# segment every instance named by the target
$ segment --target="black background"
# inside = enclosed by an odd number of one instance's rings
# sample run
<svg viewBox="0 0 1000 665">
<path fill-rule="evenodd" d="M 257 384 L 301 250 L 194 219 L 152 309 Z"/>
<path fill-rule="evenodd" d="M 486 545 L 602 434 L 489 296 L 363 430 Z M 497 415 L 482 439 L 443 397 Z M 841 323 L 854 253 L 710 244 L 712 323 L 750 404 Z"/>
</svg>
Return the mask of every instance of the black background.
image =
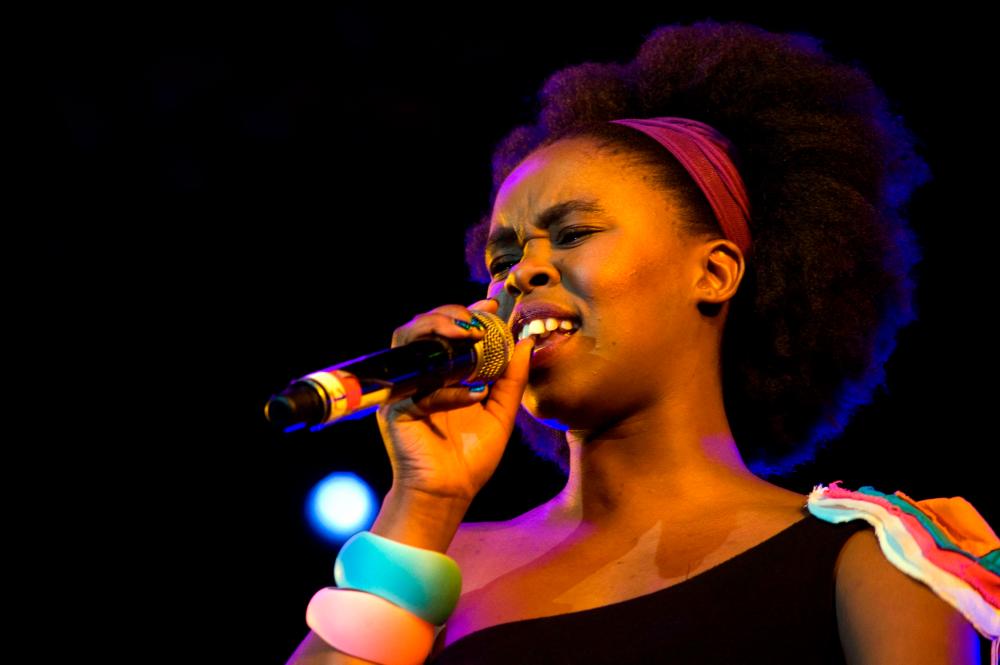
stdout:
<svg viewBox="0 0 1000 665">
<path fill-rule="evenodd" d="M 659 25 L 710 18 L 744 20 L 775 31 L 806 32 L 820 38 L 835 57 L 865 67 L 917 134 L 935 179 L 916 193 L 910 210 L 925 256 L 917 271 L 919 321 L 903 331 L 887 368 L 888 388 L 863 409 L 842 438 L 810 468 L 778 483 L 801 494 L 837 479 L 915 498 L 964 496 L 995 526 L 999 509 L 987 479 L 995 474 L 995 438 L 990 432 L 996 356 L 986 318 L 995 307 L 995 189 L 976 161 L 994 152 L 991 115 L 980 90 L 988 60 L 971 16 L 874 15 L 839 4 L 827 13 L 735 12 L 703 4 L 700 12 L 628 10 L 618 16 L 505 5 L 479 11 L 414 8 L 388 11 L 341 5 L 318 14 L 212 16 L 155 14 L 41 17 L 21 57 L 31 84 L 27 158 L 19 169 L 30 204 L 12 216 L 11 231 L 29 233 L 7 252 L 20 277 L 11 296 L 27 296 L 26 341 L 12 355 L 31 358 L 41 383 L 24 388 L 32 433 L 26 455 L 11 467 L 21 506 L 16 511 L 46 566 L 35 600 L 44 608 L 57 596 L 74 617 L 89 617 L 94 594 L 108 594 L 118 611 L 85 640 L 135 640 L 158 653 L 199 641 L 181 652 L 200 662 L 217 649 L 223 662 L 284 662 L 305 634 L 304 609 L 314 590 L 331 584 L 336 550 L 312 538 L 303 519 L 303 501 L 312 484 L 334 470 L 354 470 L 383 495 L 391 483 L 391 469 L 373 417 L 311 434 L 279 435 L 267 429 L 261 408 L 269 395 L 309 371 L 389 346 L 392 331 L 416 314 L 445 303 L 469 304 L 484 295 L 465 275 L 462 229 L 487 211 L 492 147 L 513 127 L 535 117 L 537 89 L 549 74 L 571 64 L 630 60 L 646 35 Z M 497 473 L 473 504 L 466 521 L 508 520 L 557 493 L 563 477 L 513 440 Z M 68 581 L 91 594 L 65 594 Z"/>
</svg>

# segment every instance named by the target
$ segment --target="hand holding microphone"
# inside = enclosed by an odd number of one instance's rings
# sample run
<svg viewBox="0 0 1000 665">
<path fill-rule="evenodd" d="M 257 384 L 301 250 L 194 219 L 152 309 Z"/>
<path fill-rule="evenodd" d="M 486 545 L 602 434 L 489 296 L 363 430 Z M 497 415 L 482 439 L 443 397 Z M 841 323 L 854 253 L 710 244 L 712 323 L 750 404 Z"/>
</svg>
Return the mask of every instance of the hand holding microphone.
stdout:
<svg viewBox="0 0 1000 665">
<path fill-rule="evenodd" d="M 424 663 L 441 633 L 434 631 L 453 611 L 463 584 L 457 562 L 446 554 L 469 505 L 496 470 L 511 435 L 528 376 L 533 336 L 514 345 L 512 332 L 497 314 L 497 301 L 477 301 L 467 309 L 459 305 L 444 305 L 419 315 L 394 331 L 390 350 L 327 369 L 296 382 L 268 404 L 267 417 L 300 416 L 319 405 L 337 409 L 335 401 L 346 402 L 347 410 L 359 408 L 358 388 L 365 377 L 389 377 L 384 388 L 366 393 L 378 400 L 377 421 L 393 467 L 393 484 L 371 529 L 347 541 L 335 564 L 336 585 L 316 592 L 305 613 L 316 648 L 305 651 L 337 662 L 370 658 L 373 662 Z M 483 383 L 481 392 L 455 383 Z M 308 395 L 315 392 L 335 391 L 313 401 Z"/>
<path fill-rule="evenodd" d="M 309 374 L 271 398 L 264 410 L 269 421 L 287 431 L 303 426 L 322 427 L 342 419 L 357 418 L 377 410 L 379 426 L 394 468 L 395 486 L 470 500 L 495 470 L 510 435 L 527 380 L 533 338 L 515 344 L 506 323 L 497 316 L 497 300 L 481 300 L 469 306 L 444 305 L 417 316 L 394 331 L 391 348 Z M 475 384 L 485 388 L 480 393 L 469 390 Z"/>
<path fill-rule="evenodd" d="M 501 375 L 482 392 L 472 392 L 466 387 L 445 387 L 380 406 L 377 412 L 378 424 L 392 464 L 394 477 L 393 486 L 403 491 L 413 491 L 442 498 L 456 498 L 471 501 L 494 473 L 512 433 L 518 408 L 527 383 L 533 338 L 529 337 L 516 344 L 509 362 Z M 445 305 L 419 315 L 393 334 L 393 346 L 403 345 L 430 332 L 454 338 L 479 334 L 456 325 L 453 320 L 471 321 L 470 311 L 458 305 Z M 499 305 L 495 299 L 475 302 L 469 309 L 495 314 Z"/>
</svg>

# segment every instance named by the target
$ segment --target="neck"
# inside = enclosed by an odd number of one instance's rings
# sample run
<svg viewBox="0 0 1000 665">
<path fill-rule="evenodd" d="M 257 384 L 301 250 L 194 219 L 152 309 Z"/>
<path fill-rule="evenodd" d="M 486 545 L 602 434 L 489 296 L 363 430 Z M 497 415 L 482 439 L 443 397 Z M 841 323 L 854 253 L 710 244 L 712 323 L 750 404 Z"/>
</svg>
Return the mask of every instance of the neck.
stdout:
<svg viewBox="0 0 1000 665">
<path fill-rule="evenodd" d="M 744 464 L 730 430 L 722 402 L 721 386 L 710 380 L 704 391 L 690 385 L 641 412 L 631 414 L 599 430 L 570 430 L 566 432 L 570 453 L 570 473 L 565 487 L 549 504 L 548 516 L 558 521 L 580 525 L 599 532 L 642 529 L 652 521 L 667 517 L 680 523 L 747 499 L 752 493 L 770 485 L 750 472 Z"/>
</svg>

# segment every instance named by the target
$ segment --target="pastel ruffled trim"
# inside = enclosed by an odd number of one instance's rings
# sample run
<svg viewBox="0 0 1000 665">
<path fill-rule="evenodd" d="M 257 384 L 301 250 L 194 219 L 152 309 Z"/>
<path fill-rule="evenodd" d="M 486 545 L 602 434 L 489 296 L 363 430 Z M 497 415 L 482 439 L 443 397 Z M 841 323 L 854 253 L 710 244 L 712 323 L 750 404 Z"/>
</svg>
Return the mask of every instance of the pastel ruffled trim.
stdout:
<svg viewBox="0 0 1000 665">
<path fill-rule="evenodd" d="M 1000 643 L 1000 539 L 976 509 L 963 497 L 935 498 L 916 501 L 899 491 L 889 495 L 864 485 L 854 492 L 837 486 L 843 481 L 834 481 L 828 486 L 816 485 L 808 497 L 807 507 L 814 516 L 834 524 L 862 518 L 873 526 L 882 551 L 897 568 L 931 588 L 936 594 L 955 608 L 992 644 L 990 664 L 996 665 Z"/>
</svg>

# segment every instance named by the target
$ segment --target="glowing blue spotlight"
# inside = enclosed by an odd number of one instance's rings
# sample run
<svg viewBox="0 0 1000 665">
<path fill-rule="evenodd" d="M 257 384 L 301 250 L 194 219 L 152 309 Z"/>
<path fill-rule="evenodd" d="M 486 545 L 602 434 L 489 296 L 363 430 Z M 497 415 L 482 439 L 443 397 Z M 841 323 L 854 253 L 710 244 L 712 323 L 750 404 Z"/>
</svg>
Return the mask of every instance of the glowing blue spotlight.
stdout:
<svg viewBox="0 0 1000 665">
<path fill-rule="evenodd" d="M 309 494 L 306 507 L 308 520 L 316 533 L 322 537 L 338 543 L 345 541 L 359 531 L 367 529 L 371 526 L 377 513 L 375 495 L 366 482 L 353 473 L 347 472 L 337 472 L 329 475 L 318 483 Z"/>
</svg>

